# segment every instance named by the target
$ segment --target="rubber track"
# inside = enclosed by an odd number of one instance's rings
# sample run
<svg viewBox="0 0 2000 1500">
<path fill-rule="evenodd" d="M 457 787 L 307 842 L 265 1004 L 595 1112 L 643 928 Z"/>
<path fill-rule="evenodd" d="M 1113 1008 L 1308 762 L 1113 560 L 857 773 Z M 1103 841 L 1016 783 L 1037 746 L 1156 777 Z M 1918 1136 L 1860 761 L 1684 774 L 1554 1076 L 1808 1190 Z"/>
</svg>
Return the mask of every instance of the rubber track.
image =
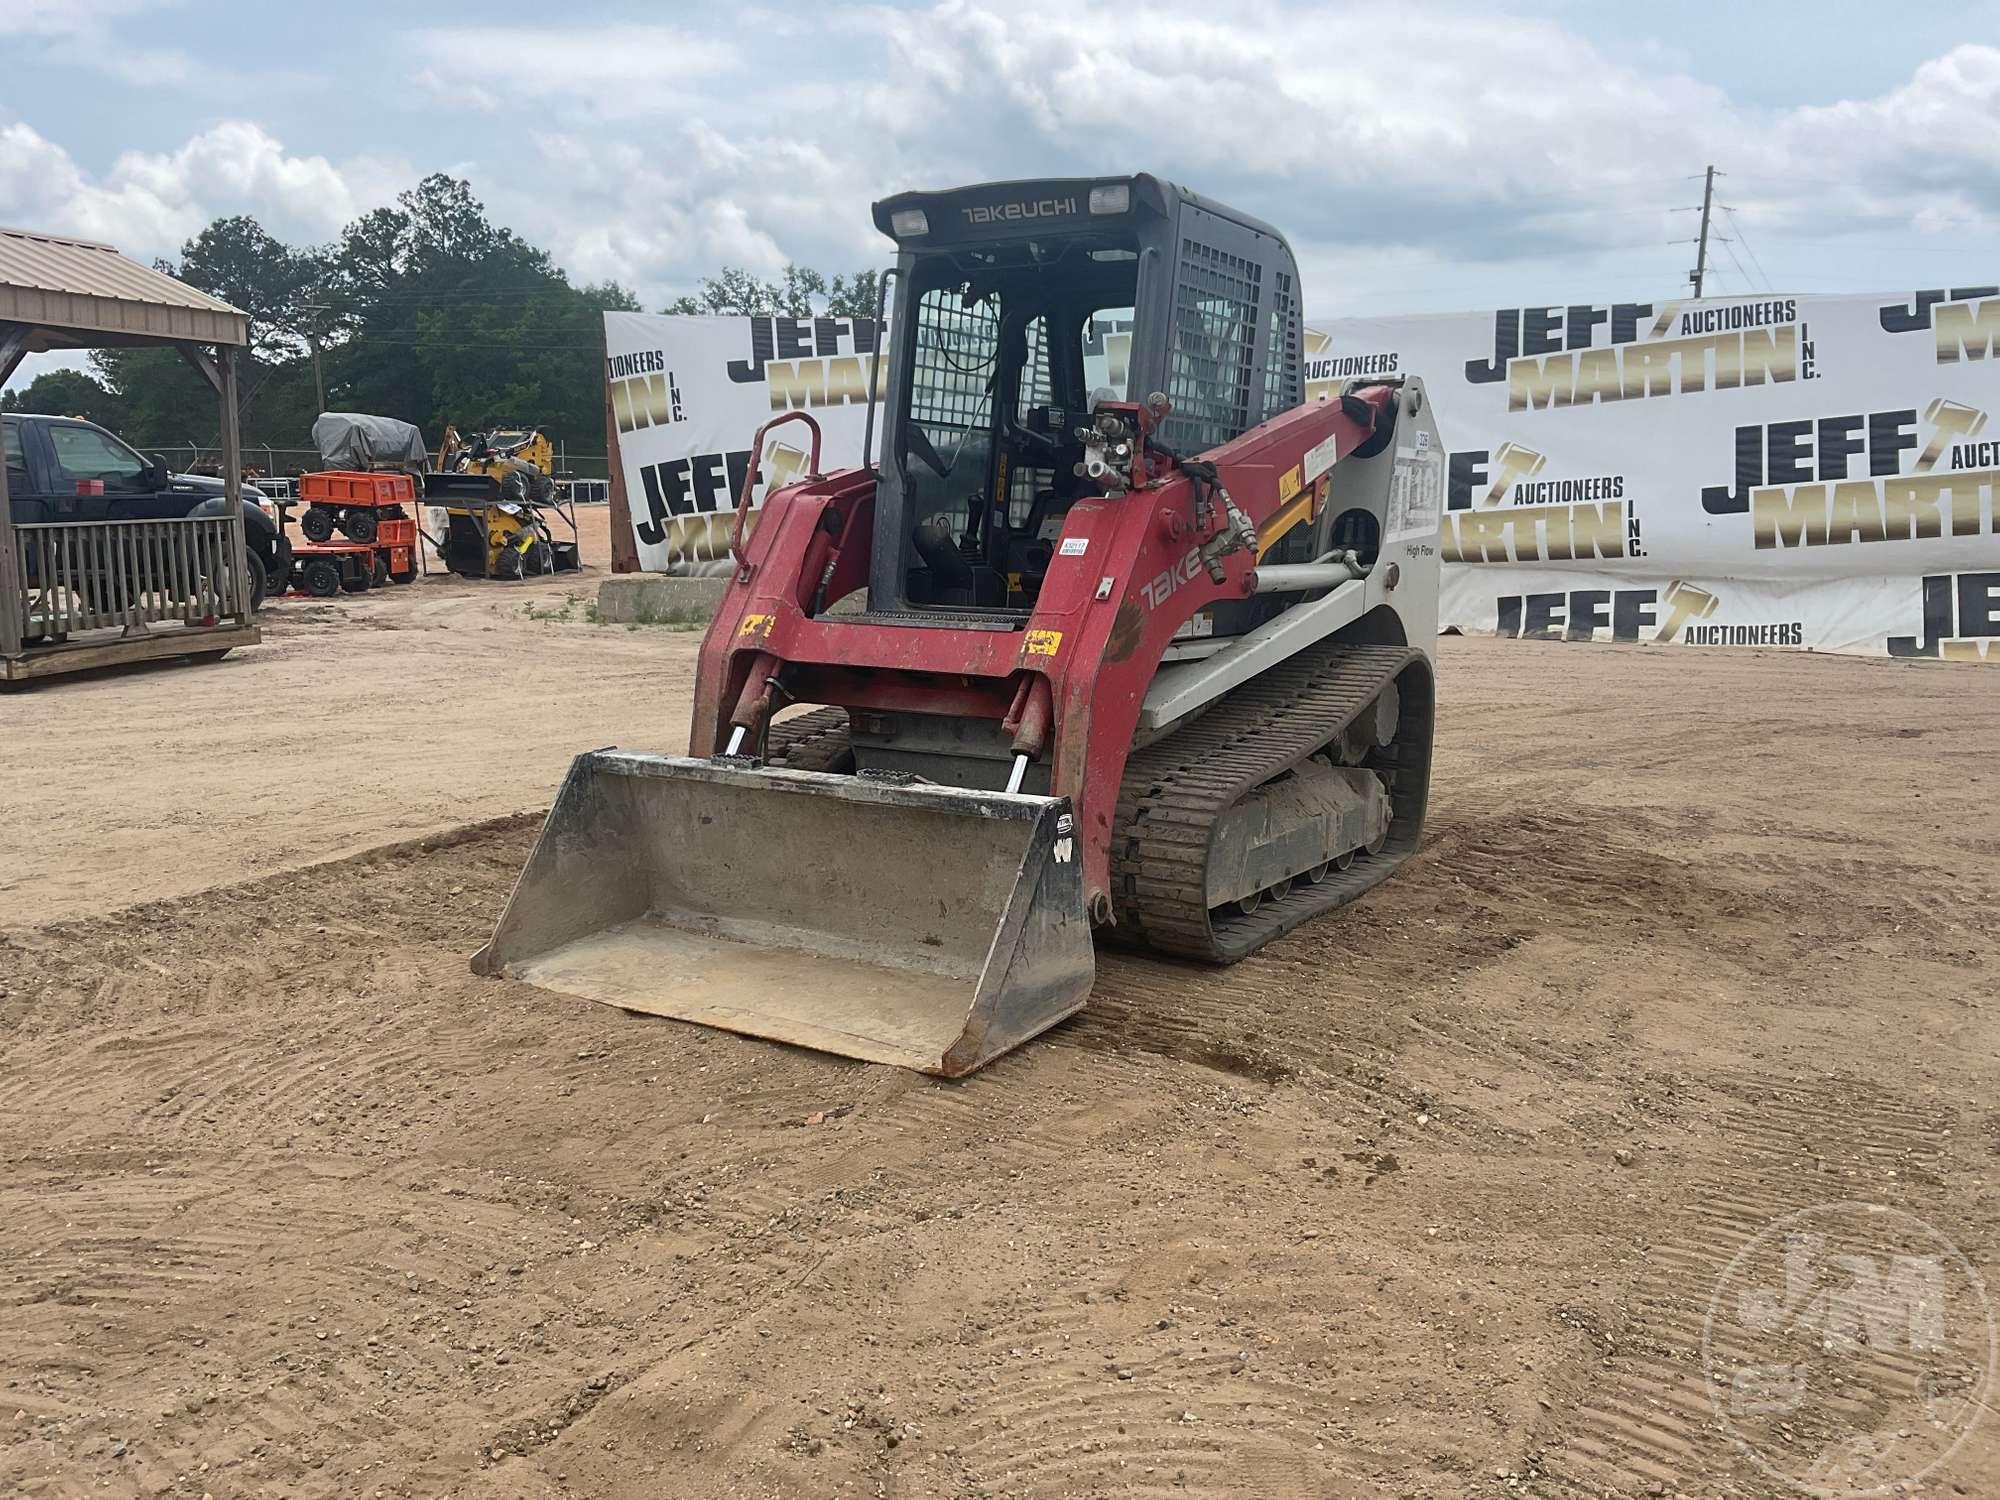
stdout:
<svg viewBox="0 0 2000 1500">
<path fill-rule="evenodd" d="M 1186 727 L 1129 758 L 1120 792 L 1110 860 L 1112 895 L 1121 943 L 1220 964 L 1235 963 L 1305 921 L 1345 905 L 1387 878 L 1418 845 L 1427 797 L 1434 693 L 1430 663 L 1420 650 L 1327 642 L 1308 649 L 1226 696 Z M 1391 827 L 1380 853 L 1358 855 L 1350 868 L 1263 905 L 1254 915 L 1215 922 L 1205 906 L 1207 850 L 1216 822 L 1239 798 L 1328 745 L 1392 681 L 1400 681 L 1401 712 L 1392 746 L 1372 752 L 1365 764 L 1384 773 L 1391 793 Z M 823 708 L 772 725 L 767 732 L 766 762 L 798 770 L 830 771 L 849 749 L 845 709 Z"/>
<path fill-rule="evenodd" d="M 848 751 L 848 715 L 844 708 L 830 707 L 817 709 L 771 725 L 766 732 L 765 760 L 768 764 L 803 771 L 830 771 L 837 760 Z"/>
<path fill-rule="evenodd" d="M 1434 692 L 1429 661 L 1415 648 L 1329 642 L 1307 649 L 1234 691 L 1189 725 L 1130 757 L 1122 784 L 1111 854 L 1111 885 L 1120 941 L 1220 965 L 1236 962 L 1303 922 L 1350 902 L 1385 879 L 1418 845 L 1428 788 Z M 1383 773 L 1390 789 L 1391 823 L 1384 847 L 1374 855 L 1358 853 L 1351 867 L 1265 903 L 1253 915 L 1212 916 L 1205 903 L 1209 845 L 1220 817 L 1242 797 L 1328 744 L 1393 681 L 1400 683 L 1400 717 L 1392 745 L 1372 752 L 1364 764 Z"/>
</svg>

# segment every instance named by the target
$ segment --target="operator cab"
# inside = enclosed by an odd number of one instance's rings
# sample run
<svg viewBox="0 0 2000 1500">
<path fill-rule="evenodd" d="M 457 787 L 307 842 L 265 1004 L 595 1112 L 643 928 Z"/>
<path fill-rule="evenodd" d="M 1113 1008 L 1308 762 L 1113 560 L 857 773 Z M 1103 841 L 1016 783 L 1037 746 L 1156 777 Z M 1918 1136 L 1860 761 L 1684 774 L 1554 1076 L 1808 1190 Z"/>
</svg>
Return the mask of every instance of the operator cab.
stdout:
<svg viewBox="0 0 2000 1500">
<path fill-rule="evenodd" d="M 1300 400 L 1298 278 L 1289 248 L 1275 230 L 1150 176 L 993 184 L 944 192 L 903 194 L 874 205 L 875 224 L 897 241 L 891 367 L 876 521 L 878 538 L 901 536 L 902 547 L 878 546 L 870 572 L 870 609 L 1025 613 L 1032 609 L 1069 506 L 1101 489 L 1076 471 L 1084 452 L 1076 434 L 1097 402 L 1166 393 L 1173 408 L 1159 439 L 1188 457 L 1229 440 Z"/>
</svg>

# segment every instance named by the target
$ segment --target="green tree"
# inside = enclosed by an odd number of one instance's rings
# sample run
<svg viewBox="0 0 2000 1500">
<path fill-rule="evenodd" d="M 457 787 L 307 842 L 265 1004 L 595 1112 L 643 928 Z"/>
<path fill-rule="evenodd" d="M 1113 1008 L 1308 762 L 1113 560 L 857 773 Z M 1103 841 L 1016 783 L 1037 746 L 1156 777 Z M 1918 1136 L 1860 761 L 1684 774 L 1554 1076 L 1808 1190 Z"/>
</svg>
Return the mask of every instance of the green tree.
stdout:
<svg viewBox="0 0 2000 1500">
<path fill-rule="evenodd" d="M 392 415 L 417 424 L 436 442 L 446 422 L 468 432 L 503 423 L 537 424 L 568 449 L 595 453 L 603 446 L 603 313 L 639 310 L 637 299 L 614 283 L 575 287 L 548 255 L 493 221 L 465 181 L 436 173 L 345 227 L 337 242 L 323 247 L 284 245 L 246 215 L 218 219 L 182 246 L 180 264 L 159 267 L 251 314 L 253 344 L 241 361 L 239 419 L 247 460 L 258 463 L 260 447 L 304 449 L 319 407 L 311 350 L 320 346 L 326 408 Z M 122 415 L 122 436 L 184 462 L 188 445 L 212 451 L 221 438 L 215 399 L 205 381 L 170 350 L 123 347 L 94 353 L 96 400 Z M 873 270 L 829 278 L 810 268 L 792 264 L 768 283 L 740 268 L 727 267 L 668 311 L 871 317 L 879 278 Z M 77 385 L 60 403 L 80 406 L 88 391 Z"/>
<path fill-rule="evenodd" d="M 329 405 L 381 413 L 418 423 L 435 442 L 447 422 L 467 432 L 503 422 L 539 425 L 561 444 L 591 452 L 602 450 L 602 312 L 639 307 L 629 293 L 614 284 L 575 288 L 547 255 L 491 220 L 466 183 L 439 173 L 350 225 L 321 259 Z"/>
<path fill-rule="evenodd" d="M 868 269 L 848 277 L 836 274 L 830 281 L 816 270 L 788 263 L 777 282 L 761 281 L 745 268 L 725 266 L 717 276 L 703 279 L 696 294 L 682 296 L 662 309 L 666 314 L 689 315 L 873 317 L 880 273 Z"/>
<path fill-rule="evenodd" d="M 88 373 L 72 369 L 57 369 L 41 373 L 25 387 L 0 393 L 0 411 L 82 417 L 114 431 L 122 428 L 126 416 L 123 404 L 115 393 Z"/>
<path fill-rule="evenodd" d="M 303 353 L 316 270 L 316 252 L 295 250 L 279 242 L 247 215 L 215 220 L 181 248 L 180 279 L 235 306 L 250 316 L 253 354 L 271 362 Z"/>
<path fill-rule="evenodd" d="M 117 396 L 125 416 L 119 434 L 135 446 L 146 450 L 213 446 L 220 442 L 218 401 L 208 384 L 171 349 L 152 347 L 113 347 L 92 351 L 91 363 L 102 383 Z M 189 461 L 184 455 L 173 460 L 179 465 Z"/>
</svg>

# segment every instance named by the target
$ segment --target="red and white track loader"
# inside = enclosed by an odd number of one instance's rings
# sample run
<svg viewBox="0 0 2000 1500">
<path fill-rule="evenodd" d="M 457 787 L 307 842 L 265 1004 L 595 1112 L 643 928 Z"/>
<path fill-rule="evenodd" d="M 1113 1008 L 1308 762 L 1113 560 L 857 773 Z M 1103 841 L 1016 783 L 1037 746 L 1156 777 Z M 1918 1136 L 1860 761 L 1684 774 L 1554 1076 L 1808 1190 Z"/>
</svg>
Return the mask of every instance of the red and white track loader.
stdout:
<svg viewBox="0 0 2000 1500">
<path fill-rule="evenodd" d="M 1418 845 L 1429 780 L 1444 453 L 1418 379 L 1354 380 L 1304 399 L 1300 278 L 1285 239 L 1265 224 L 1150 176 L 1006 183 L 897 196 L 874 206 L 875 223 L 898 243 L 879 448 L 862 467 L 820 475 L 817 424 L 787 412 L 812 432 L 809 477 L 769 495 L 746 537 L 747 483 L 737 518 L 736 568 L 703 645 L 687 756 L 604 749 L 577 758 L 477 969 L 624 1007 L 953 1077 L 968 1072 L 1083 1007 L 1093 982 L 1093 935 L 1196 961 L 1231 963 L 1382 882 Z"/>
</svg>

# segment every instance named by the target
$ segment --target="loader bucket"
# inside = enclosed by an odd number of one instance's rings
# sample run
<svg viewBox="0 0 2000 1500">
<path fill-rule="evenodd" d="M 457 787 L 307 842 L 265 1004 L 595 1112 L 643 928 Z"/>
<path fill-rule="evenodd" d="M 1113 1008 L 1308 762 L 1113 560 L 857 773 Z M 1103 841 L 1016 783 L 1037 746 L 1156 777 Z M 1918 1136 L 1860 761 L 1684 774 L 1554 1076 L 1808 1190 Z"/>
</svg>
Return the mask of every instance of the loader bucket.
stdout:
<svg viewBox="0 0 2000 1500">
<path fill-rule="evenodd" d="M 577 757 L 488 945 L 472 958 L 473 968 L 613 1005 L 950 1077 L 964 1075 L 1078 1010 L 1092 987 L 1094 960 L 1068 800 L 608 750 Z"/>
</svg>

